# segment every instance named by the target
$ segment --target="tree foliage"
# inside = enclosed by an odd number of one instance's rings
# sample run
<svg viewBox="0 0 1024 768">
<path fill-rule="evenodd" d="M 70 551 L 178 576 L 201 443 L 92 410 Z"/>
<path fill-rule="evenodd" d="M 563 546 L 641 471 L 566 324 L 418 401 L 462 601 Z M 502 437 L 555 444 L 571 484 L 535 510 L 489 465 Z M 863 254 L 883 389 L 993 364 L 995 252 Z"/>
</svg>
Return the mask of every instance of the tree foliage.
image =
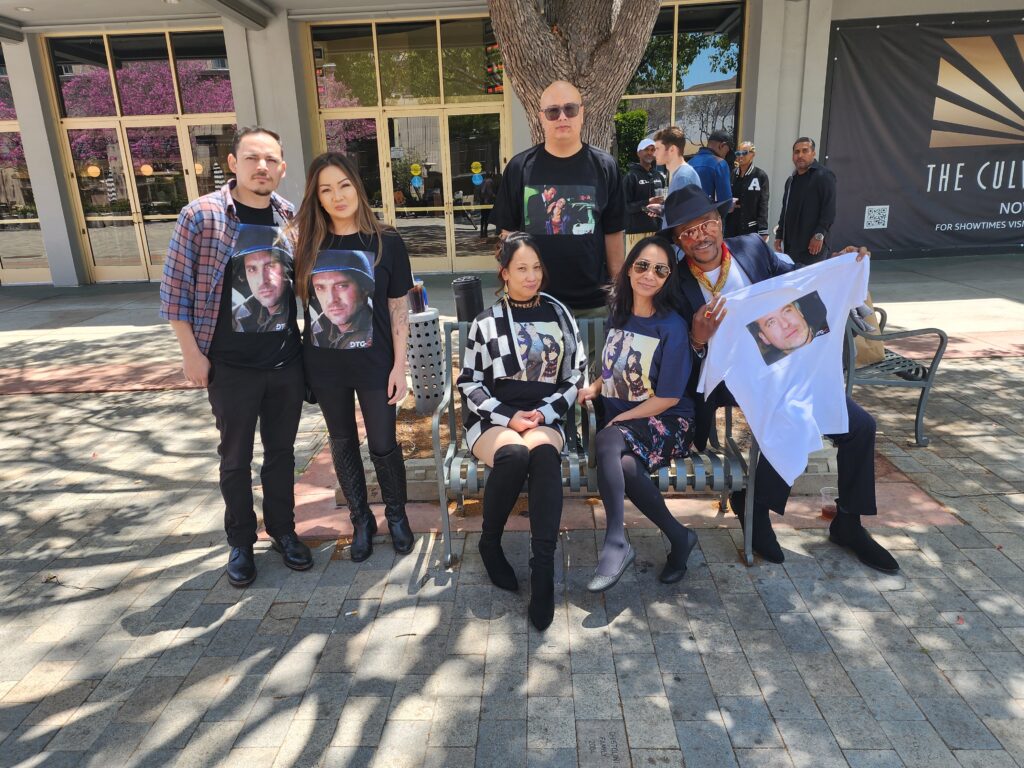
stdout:
<svg viewBox="0 0 1024 768">
<path fill-rule="evenodd" d="M 639 142 L 647 133 L 648 115 L 646 111 L 641 109 L 617 113 L 614 117 L 616 136 L 616 145 L 619 149 L 617 158 L 620 169 L 623 173 L 627 172 L 630 163 L 634 161 L 634 156 L 627 150 L 637 146 Z"/>
</svg>

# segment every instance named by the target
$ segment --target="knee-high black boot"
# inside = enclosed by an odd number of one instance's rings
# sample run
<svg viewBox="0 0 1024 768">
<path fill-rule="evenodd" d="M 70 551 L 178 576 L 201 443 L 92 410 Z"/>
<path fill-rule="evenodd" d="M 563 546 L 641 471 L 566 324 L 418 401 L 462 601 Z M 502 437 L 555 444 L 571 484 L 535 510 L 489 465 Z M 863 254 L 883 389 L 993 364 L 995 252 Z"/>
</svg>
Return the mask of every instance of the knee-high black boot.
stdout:
<svg viewBox="0 0 1024 768">
<path fill-rule="evenodd" d="M 499 588 L 511 591 L 518 591 L 518 581 L 514 570 L 505 557 L 501 544 L 501 538 L 508 518 L 516 502 L 527 474 L 530 458 L 529 450 L 524 445 L 508 445 L 498 449 L 495 453 L 491 470 L 485 489 L 483 504 L 483 518 L 479 549 L 482 561 L 490 579 Z"/>
<path fill-rule="evenodd" d="M 350 552 L 351 559 L 356 562 L 362 562 L 372 554 L 372 538 L 377 532 L 376 520 L 368 504 L 364 469 L 362 463 L 358 441 L 355 437 L 329 438 L 333 462 L 337 478 L 348 503 L 353 529 L 353 536 Z"/>
<path fill-rule="evenodd" d="M 395 552 L 403 555 L 408 553 L 413 549 L 414 539 L 405 508 L 407 498 L 406 473 L 401 445 L 397 445 L 391 452 L 382 456 L 377 456 L 371 452 L 370 456 L 375 468 L 385 508 L 385 515 Z"/>
<path fill-rule="evenodd" d="M 528 611 L 529 619 L 538 630 L 544 630 L 552 623 L 555 604 L 554 577 L 554 557 L 557 545 L 562 508 L 561 456 L 559 451 L 551 445 L 542 445 L 530 452 L 529 473 L 529 505 L 531 532 L 531 595 Z"/>
</svg>

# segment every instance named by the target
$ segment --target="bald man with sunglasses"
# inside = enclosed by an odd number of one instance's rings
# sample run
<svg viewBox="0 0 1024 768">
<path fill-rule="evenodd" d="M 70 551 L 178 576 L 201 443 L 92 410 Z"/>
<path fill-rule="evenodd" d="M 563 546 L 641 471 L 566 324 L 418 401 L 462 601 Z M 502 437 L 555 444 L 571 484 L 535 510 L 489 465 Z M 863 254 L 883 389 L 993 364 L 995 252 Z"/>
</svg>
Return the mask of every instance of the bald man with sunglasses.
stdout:
<svg viewBox="0 0 1024 768">
<path fill-rule="evenodd" d="M 537 240 L 548 275 L 547 291 L 568 306 L 577 318 L 606 316 L 606 287 L 624 262 L 625 203 L 622 183 L 617 164 L 610 154 L 583 142 L 581 136 L 585 110 L 579 90 L 567 81 L 555 81 L 544 90 L 537 109 L 545 135 L 545 141 L 513 157 L 506 166 L 490 218 L 504 237 L 511 231 L 527 231 Z"/>
</svg>

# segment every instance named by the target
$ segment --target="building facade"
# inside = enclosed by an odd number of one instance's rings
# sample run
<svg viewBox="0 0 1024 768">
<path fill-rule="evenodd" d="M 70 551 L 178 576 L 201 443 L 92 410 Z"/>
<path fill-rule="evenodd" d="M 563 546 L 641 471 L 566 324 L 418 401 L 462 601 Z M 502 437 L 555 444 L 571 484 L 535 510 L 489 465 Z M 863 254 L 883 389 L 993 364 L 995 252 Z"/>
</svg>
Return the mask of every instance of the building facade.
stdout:
<svg viewBox="0 0 1024 768">
<path fill-rule="evenodd" d="M 313 0 L 94 0 L 72 4 L 59 0 L 25 0 L 26 6 L 0 5 L 0 284 L 45 283 L 75 285 L 91 282 L 156 280 L 179 207 L 230 179 L 227 156 L 235 126 L 261 124 L 280 132 L 289 168 L 280 192 L 294 201 L 302 195 L 304 168 L 318 152 L 336 149 L 356 156 L 375 211 L 404 234 L 417 272 L 457 272 L 493 267 L 494 231 L 485 225 L 492 192 L 509 157 L 531 143 L 524 109 L 504 80 L 503 61 L 483 2 L 444 0 L 389 3 Z M 665 0 L 645 54 L 620 104 L 620 113 L 641 112 L 643 136 L 674 122 L 683 128 L 694 150 L 718 127 L 757 143 L 759 163 L 779 185 L 790 169 L 790 144 L 797 135 L 822 135 L 831 30 L 835 23 L 853 19 L 962 12 L 962 4 L 947 0 Z M 972 11 L 1014 11 L 1020 0 L 978 0 Z M 622 162 L 632 159 L 636 126 L 623 134 Z"/>
</svg>

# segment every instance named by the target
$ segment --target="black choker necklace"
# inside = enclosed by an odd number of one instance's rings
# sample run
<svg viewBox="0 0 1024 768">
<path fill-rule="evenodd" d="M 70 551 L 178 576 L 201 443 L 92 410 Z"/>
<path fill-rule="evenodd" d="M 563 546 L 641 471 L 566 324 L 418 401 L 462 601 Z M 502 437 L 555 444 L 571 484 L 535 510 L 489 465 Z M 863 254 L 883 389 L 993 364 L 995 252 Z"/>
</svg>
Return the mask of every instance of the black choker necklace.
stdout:
<svg viewBox="0 0 1024 768">
<path fill-rule="evenodd" d="M 521 302 L 513 300 L 510 296 L 506 295 L 508 302 L 511 308 L 526 309 L 538 307 L 541 300 L 539 294 L 526 301 Z"/>
</svg>

